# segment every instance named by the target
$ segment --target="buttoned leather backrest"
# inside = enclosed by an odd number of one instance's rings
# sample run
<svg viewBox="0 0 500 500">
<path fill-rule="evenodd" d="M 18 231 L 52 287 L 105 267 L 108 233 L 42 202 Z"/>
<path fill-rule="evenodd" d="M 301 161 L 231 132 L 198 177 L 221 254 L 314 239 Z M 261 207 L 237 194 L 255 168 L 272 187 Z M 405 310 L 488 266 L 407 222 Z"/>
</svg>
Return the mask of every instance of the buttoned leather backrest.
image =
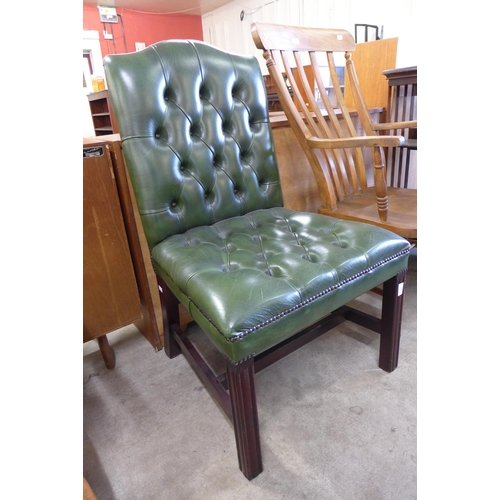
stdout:
<svg viewBox="0 0 500 500">
<path fill-rule="evenodd" d="M 181 233 L 193 227 L 206 225 L 258 209 L 282 206 L 283 200 L 267 108 L 265 88 L 256 58 L 229 54 L 202 42 L 178 40 L 160 42 L 136 53 L 106 56 L 104 63 L 111 101 L 118 124 L 125 158 L 135 193 L 145 232 L 150 248 L 171 235 Z"/>
</svg>

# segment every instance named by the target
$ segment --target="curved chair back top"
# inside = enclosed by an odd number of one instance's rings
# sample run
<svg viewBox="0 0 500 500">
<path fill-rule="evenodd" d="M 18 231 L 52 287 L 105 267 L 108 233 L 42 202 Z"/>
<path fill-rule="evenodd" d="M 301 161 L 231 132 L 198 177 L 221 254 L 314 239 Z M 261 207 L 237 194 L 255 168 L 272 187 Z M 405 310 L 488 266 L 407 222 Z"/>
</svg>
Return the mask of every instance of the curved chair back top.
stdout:
<svg viewBox="0 0 500 500">
<path fill-rule="evenodd" d="M 158 42 L 139 52 L 105 56 L 104 63 L 111 102 L 119 128 L 124 155 L 134 190 L 146 237 L 150 248 L 171 235 L 255 210 L 284 205 L 273 140 L 269 121 L 264 83 L 257 60 L 253 57 L 229 54 L 202 42 L 182 40 Z"/>
</svg>

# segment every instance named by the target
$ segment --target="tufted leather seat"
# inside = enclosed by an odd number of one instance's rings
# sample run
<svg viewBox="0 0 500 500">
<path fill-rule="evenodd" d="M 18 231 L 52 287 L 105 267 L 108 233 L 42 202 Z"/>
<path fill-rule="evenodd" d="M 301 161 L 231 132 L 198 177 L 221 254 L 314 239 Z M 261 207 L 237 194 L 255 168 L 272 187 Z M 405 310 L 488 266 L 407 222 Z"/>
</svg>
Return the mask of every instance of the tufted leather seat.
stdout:
<svg viewBox="0 0 500 500">
<path fill-rule="evenodd" d="M 264 210 L 252 211 L 244 216 L 234 217 L 209 226 L 201 226 L 171 237 L 156 245 L 152 251 L 153 261 L 158 272 L 222 353 L 234 363 L 252 355 L 260 353 L 288 337 L 291 331 L 304 329 L 314 318 L 327 314 L 387 279 L 398 270 L 407 258 L 407 242 L 398 238 L 391 239 L 386 232 L 373 231 L 370 226 L 304 213 L 296 213 L 283 207 Z"/>
<path fill-rule="evenodd" d="M 181 350 L 234 423 L 240 467 L 249 480 L 262 471 L 254 382 L 254 362 L 286 345 L 287 354 L 301 332 L 313 337 L 318 326 L 332 311 L 381 333 L 380 367 L 390 372 L 396 367 L 403 297 L 402 291 L 410 246 L 406 240 L 381 228 L 310 213 L 297 213 L 284 207 L 262 76 L 256 59 L 227 53 L 198 41 L 165 41 L 133 54 L 106 56 L 105 67 L 111 100 L 120 130 L 124 154 L 158 279 L 164 312 L 166 354 L 174 358 Z M 205 334 L 226 359 L 226 378 L 213 376 L 178 325 L 177 302 L 181 302 Z M 358 316 L 345 304 L 385 281 L 382 319 Z M 322 327 L 330 330 L 336 322 Z"/>
</svg>

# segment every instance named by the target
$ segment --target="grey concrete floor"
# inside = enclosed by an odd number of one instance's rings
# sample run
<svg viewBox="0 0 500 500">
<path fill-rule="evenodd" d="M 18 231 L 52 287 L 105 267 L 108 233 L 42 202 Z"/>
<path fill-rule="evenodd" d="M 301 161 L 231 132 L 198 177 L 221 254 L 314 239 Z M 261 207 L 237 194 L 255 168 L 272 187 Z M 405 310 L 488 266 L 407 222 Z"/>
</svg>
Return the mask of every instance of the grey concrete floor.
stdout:
<svg viewBox="0 0 500 500">
<path fill-rule="evenodd" d="M 414 248 L 410 260 L 405 297 L 399 366 L 391 375 L 377 368 L 379 335 L 347 322 L 256 375 L 257 396 L 264 467 L 264 472 L 250 482 L 239 471 L 232 427 L 181 355 L 170 361 L 163 351 L 156 353 L 133 325 L 111 333 L 108 338 L 116 353 L 116 367 L 112 370 L 105 369 L 96 341 L 85 344 L 83 350 L 83 473 L 99 500 L 267 499 L 411 500 L 417 497 L 417 256 Z M 372 312 L 380 303 L 380 297 L 370 292 L 357 302 Z"/>
</svg>

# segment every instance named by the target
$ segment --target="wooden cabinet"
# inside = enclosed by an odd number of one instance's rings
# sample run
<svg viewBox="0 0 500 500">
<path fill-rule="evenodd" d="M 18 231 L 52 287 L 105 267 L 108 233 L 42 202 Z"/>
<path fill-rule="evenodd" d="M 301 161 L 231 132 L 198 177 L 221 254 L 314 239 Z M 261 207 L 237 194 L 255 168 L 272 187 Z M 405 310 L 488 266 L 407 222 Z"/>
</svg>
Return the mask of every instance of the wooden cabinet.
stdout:
<svg viewBox="0 0 500 500">
<path fill-rule="evenodd" d="M 88 94 L 88 97 L 92 120 L 96 136 L 99 136 L 113 134 L 118 132 L 118 130 L 112 109 L 107 90 L 104 90 Z"/>
<path fill-rule="evenodd" d="M 142 318 L 141 305 L 114 174 L 109 147 L 106 143 L 84 138 L 83 145 L 83 342 L 97 338 L 107 368 L 114 368 L 114 354 L 107 341 L 106 334 Z"/>
<path fill-rule="evenodd" d="M 133 322 L 141 317 L 140 301 L 119 199 L 108 144 L 84 140 L 83 177 L 83 238 L 84 250 L 83 254 L 84 288 L 84 341 L 90 340 Z"/>
</svg>

